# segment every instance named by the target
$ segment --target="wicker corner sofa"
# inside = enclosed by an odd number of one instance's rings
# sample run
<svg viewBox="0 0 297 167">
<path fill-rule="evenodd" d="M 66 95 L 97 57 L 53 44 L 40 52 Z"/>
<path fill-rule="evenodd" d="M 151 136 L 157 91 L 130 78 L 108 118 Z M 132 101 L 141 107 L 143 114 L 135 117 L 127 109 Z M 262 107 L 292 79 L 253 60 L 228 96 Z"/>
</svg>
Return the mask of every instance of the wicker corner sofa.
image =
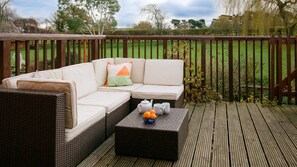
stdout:
<svg viewBox="0 0 297 167">
<path fill-rule="evenodd" d="M 152 99 L 156 102 L 170 102 L 172 107 L 182 107 L 184 99 L 183 90 L 183 62 L 180 60 L 153 60 L 122 58 L 111 58 L 109 59 L 99 59 L 89 63 L 83 63 L 53 70 L 39 71 L 4 79 L 0 88 L 0 165 L 6 166 L 75 166 L 79 163 L 108 138 L 114 131 L 115 125 L 133 110 L 142 99 Z M 108 87 L 104 86 L 107 76 L 107 66 L 109 63 L 118 64 L 126 62 L 132 62 L 131 80 L 133 84 L 129 86 L 113 87 Z"/>
</svg>

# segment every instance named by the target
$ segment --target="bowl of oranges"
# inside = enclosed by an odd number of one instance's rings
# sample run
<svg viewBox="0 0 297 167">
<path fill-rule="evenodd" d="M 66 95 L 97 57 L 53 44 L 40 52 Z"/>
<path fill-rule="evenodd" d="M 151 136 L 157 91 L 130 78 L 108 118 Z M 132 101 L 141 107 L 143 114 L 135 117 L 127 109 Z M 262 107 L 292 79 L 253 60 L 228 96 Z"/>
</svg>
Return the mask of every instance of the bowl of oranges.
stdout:
<svg viewBox="0 0 297 167">
<path fill-rule="evenodd" d="M 143 118 L 145 124 L 151 124 L 155 123 L 157 117 L 156 112 L 156 111 L 152 109 L 148 111 L 147 111 L 142 114 L 142 118 Z"/>
</svg>

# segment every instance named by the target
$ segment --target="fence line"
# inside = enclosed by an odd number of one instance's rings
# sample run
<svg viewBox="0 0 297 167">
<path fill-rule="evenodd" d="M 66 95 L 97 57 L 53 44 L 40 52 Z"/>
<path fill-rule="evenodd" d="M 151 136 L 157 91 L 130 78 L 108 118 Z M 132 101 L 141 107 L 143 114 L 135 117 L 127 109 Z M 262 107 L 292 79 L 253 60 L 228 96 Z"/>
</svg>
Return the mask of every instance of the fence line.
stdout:
<svg viewBox="0 0 297 167">
<path fill-rule="evenodd" d="M 296 96 L 297 83 L 295 81 L 297 77 L 296 66 L 297 68 L 297 37 L 291 37 L 257 36 L 259 37 L 243 36 L 165 36 L 102 36 L 78 35 L 41 34 L 0 34 L 0 79 L 12 76 L 39 70 L 53 69 L 73 64 L 89 61 L 100 58 L 118 57 L 129 58 L 161 59 L 182 58 L 187 57 L 189 62 L 194 66 L 188 75 L 195 76 L 201 70 L 204 75 L 203 84 L 208 86 L 220 93 L 224 99 L 231 101 L 235 100 L 237 101 L 251 99 L 254 101 L 258 98 L 262 100 L 266 97 L 273 99 L 275 96 L 279 102 L 293 102 L 297 103 Z"/>
</svg>

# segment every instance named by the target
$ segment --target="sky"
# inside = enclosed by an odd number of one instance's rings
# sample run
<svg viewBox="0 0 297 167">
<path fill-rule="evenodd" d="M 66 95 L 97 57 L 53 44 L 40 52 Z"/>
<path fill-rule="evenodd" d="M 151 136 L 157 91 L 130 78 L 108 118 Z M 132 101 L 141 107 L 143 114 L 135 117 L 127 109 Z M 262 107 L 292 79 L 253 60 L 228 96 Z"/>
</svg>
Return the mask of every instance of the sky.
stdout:
<svg viewBox="0 0 297 167">
<path fill-rule="evenodd" d="M 162 11 L 166 13 L 166 21 L 170 24 L 171 19 L 178 19 L 183 20 L 194 19 L 196 20 L 205 19 L 207 25 L 211 25 L 210 24 L 213 18 L 216 18 L 223 13 L 218 4 L 218 0 L 118 0 L 121 7 L 120 11 L 115 15 L 119 28 L 131 27 L 141 21 L 147 20 L 147 17 L 140 14 L 140 9 L 149 4 L 157 4 Z M 12 0 L 11 7 L 15 9 L 18 16 L 27 18 L 32 17 L 40 21 L 51 18 L 57 9 L 57 0 Z"/>
</svg>

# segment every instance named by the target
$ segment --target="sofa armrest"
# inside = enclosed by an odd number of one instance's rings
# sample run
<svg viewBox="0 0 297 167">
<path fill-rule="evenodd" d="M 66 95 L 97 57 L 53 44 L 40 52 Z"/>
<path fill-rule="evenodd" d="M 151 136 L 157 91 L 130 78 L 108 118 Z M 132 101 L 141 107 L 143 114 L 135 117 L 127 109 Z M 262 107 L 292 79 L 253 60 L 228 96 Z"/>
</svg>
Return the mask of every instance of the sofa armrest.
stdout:
<svg viewBox="0 0 297 167">
<path fill-rule="evenodd" d="M 34 91 L 11 89 L 0 89 L 0 158 L 0 164 L 7 166 L 63 166 L 65 153 L 65 93 L 57 92 Z"/>
</svg>

